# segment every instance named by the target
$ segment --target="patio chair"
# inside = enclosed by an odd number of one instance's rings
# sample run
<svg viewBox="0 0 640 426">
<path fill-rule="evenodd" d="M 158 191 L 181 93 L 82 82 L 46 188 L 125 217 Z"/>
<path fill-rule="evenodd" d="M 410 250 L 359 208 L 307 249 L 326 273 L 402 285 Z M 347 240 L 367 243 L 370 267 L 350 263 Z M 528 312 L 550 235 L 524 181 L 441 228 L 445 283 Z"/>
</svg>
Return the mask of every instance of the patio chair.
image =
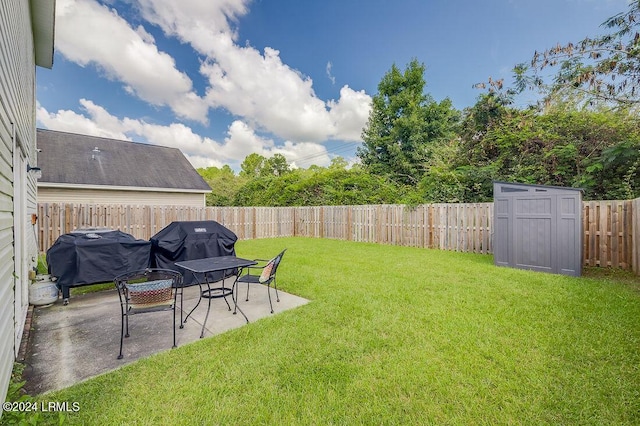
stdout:
<svg viewBox="0 0 640 426">
<path fill-rule="evenodd" d="M 276 277 L 277 269 L 285 253 L 286 249 L 285 249 L 271 260 L 261 259 L 252 259 L 258 262 L 258 265 L 249 267 L 247 269 L 247 273 L 238 278 L 238 283 L 247 283 L 247 292 L 246 301 L 249 301 L 249 289 L 252 284 L 263 284 L 267 286 L 270 308 L 270 312 L 274 313 L 270 292 L 272 283 L 276 293 L 276 301 L 280 302 L 277 288 Z"/>
<path fill-rule="evenodd" d="M 122 315 L 121 326 L 120 348 L 118 359 L 123 359 L 123 341 L 125 337 L 129 338 L 129 317 L 138 314 L 173 310 L 173 347 L 176 348 L 176 329 L 175 324 L 177 291 L 182 287 L 182 275 L 178 272 L 172 270 L 147 268 L 118 276 L 114 280 L 119 295 Z"/>
</svg>

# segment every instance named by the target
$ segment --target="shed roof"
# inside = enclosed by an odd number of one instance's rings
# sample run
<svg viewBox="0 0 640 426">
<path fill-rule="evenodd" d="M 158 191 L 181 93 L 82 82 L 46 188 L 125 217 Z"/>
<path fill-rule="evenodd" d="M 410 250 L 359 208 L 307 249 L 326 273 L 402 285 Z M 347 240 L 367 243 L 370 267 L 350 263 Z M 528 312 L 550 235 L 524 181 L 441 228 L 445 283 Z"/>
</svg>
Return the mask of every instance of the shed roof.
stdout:
<svg viewBox="0 0 640 426">
<path fill-rule="evenodd" d="M 208 193 L 211 189 L 188 161 L 179 149 L 85 135 L 48 130 L 37 129 L 38 164 L 43 174 L 38 183 L 78 185 L 100 185 L 116 187 L 161 188 L 167 189 L 196 190 Z"/>
<path fill-rule="evenodd" d="M 577 192 L 581 193 L 585 192 L 582 188 L 564 187 L 548 185 L 526 184 L 513 182 L 493 181 L 494 189 L 494 196 L 498 193 L 503 196 L 516 196 L 524 193 L 533 194 L 552 193 L 556 194 L 565 193 L 573 193 Z"/>
</svg>

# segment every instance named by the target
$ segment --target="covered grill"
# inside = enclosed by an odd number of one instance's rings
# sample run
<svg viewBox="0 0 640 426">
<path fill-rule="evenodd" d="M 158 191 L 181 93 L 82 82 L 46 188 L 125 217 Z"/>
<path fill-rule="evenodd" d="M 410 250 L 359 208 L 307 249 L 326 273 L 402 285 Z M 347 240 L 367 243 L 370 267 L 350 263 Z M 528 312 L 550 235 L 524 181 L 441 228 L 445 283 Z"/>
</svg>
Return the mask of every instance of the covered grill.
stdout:
<svg viewBox="0 0 640 426">
<path fill-rule="evenodd" d="M 177 221 L 171 223 L 151 238 L 151 267 L 176 270 L 184 274 L 184 270 L 175 266 L 175 262 L 213 257 L 235 255 L 234 245 L 237 240 L 236 234 L 216 221 Z M 187 273 L 184 276 L 183 285 L 189 285 L 197 283 L 193 274 Z M 222 279 L 225 271 L 208 274 L 207 278 L 212 282 Z"/>
<path fill-rule="evenodd" d="M 96 230 L 96 232 L 79 231 L 61 235 L 47 252 L 46 256 L 49 272 L 53 276 L 57 278 L 57 285 L 62 291 L 66 303 L 69 297 L 70 287 L 113 281 L 115 277 L 133 270 L 143 269 L 149 267 L 151 245 L 149 241 L 135 239 L 132 235 L 116 230 Z"/>
</svg>

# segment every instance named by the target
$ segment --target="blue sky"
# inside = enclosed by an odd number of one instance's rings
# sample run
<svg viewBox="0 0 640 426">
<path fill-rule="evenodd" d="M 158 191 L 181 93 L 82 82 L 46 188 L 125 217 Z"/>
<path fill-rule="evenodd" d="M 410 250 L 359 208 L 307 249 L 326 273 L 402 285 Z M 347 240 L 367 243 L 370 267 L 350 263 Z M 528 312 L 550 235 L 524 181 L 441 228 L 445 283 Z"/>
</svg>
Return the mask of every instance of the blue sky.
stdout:
<svg viewBox="0 0 640 426">
<path fill-rule="evenodd" d="M 268 157 L 280 152 L 295 166 L 328 165 L 337 154 L 352 162 L 380 80 L 394 63 L 402 69 L 414 58 L 426 65 L 426 92 L 439 101 L 448 97 L 459 110 L 473 105 L 481 92 L 471 86 L 490 77 L 510 79 L 513 65 L 529 60 L 534 51 L 604 32 L 600 26 L 608 17 L 627 10 L 627 0 L 334 0 L 312 1 L 290 0 L 57 0 L 56 23 L 56 50 L 53 70 L 37 69 L 38 127 L 180 148 L 195 167 L 230 165 L 236 172 L 245 157 L 254 152 Z M 517 101 L 524 107 L 527 98 Z"/>
</svg>

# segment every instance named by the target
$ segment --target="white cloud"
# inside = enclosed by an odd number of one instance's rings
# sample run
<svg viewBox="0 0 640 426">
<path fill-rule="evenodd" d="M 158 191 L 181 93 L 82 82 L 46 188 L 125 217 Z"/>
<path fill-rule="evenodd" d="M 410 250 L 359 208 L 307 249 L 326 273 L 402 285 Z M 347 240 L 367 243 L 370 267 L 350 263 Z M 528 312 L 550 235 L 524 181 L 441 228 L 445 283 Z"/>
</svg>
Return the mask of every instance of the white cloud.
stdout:
<svg viewBox="0 0 640 426">
<path fill-rule="evenodd" d="M 361 141 L 361 136 L 362 130 L 368 120 L 371 108 L 371 97 L 363 91 L 355 91 L 346 85 L 340 90 L 340 99 L 337 101 L 329 101 L 328 103 L 330 110 L 329 112 L 331 119 L 335 126 L 335 133 L 334 138 L 349 141 Z"/>
<path fill-rule="evenodd" d="M 245 123 L 237 119 L 229 126 L 228 135 L 225 139 L 225 147 L 224 152 L 227 157 L 242 160 L 248 155 L 252 153 L 257 153 L 264 156 L 268 156 L 268 152 L 275 146 L 273 140 L 260 137 Z"/>
<path fill-rule="evenodd" d="M 177 69 L 174 59 L 166 53 L 159 51 L 152 36 L 141 26 L 134 28 L 114 11 L 91 0 L 58 0 L 56 7 L 56 49 L 70 60 L 84 67 L 90 64 L 94 65 L 104 72 L 110 79 L 122 82 L 127 91 L 154 105 L 167 105 L 179 116 L 206 123 L 208 107 L 204 102 L 192 89 L 192 81 L 187 75 Z"/>
<path fill-rule="evenodd" d="M 244 122 L 237 120 L 230 125 L 227 131 L 227 136 L 222 143 L 197 134 L 190 128 L 181 123 L 172 123 L 168 125 L 151 124 L 139 119 L 116 117 L 100 106 L 89 100 L 84 99 L 80 101 L 84 115 L 68 110 L 60 110 L 56 112 L 49 112 L 38 103 L 37 110 L 37 120 L 39 125 L 49 129 L 124 140 L 131 140 L 180 149 L 195 167 L 222 167 L 225 163 L 237 168 L 248 154 L 257 153 L 268 158 L 277 153 L 283 154 L 290 163 L 295 162 L 299 166 L 307 167 L 312 164 L 329 165 L 329 157 L 324 146 L 313 143 L 296 143 L 287 141 L 281 146 L 276 146 L 273 140 L 261 137 Z"/>
<path fill-rule="evenodd" d="M 324 102 L 314 95 L 311 78 L 305 78 L 281 62 L 278 51 L 267 47 L 263 56 L 254 48 L 231 46 L 227 49 L 221 50 L 215 62 L 208 61 L 202 65 L 201 72 L 209 78 L 210 85 L 206 97 L 213 106 L 220 106 L 241 117 L 259 127 L 285 139 L 323 141 L 334 131 Z"/>
<path fill-rule="evenodd" d="M 234 158 L 238 160 L 242 160 L 251 153 L 257 153 L 267 158 L 271 157 L 275 154 L 281 154 L 286 158 L 288 163 L 292 164 L 297 167 L 308 167 L 313 164 L 324 166 L 330 164 L 330 159 L 326 149 L 322 144 L 307 142 L 299 142 L 285 141 L 283 145 L 278 146 L 270 139 L 260 137 L 247 124 L 240 121 L 236 121 L 229 127 L 228 136 L 222 149 L 229 158 Z"/>
<path fill-rule="evenodd" d="M 335 85 L 336 81 L 335 76 L 332 75 L 332 62 L 330 61 L 328 61 L 326 65 L 326 72 L 327 76 L 332 83 L 333 84 Z"/>
<path fill-rule="evenodd" d="M 341 91 L 341 98 L 337 101 L 324 102 L 315 95 L 311 78 L 302 75 L 282 62 L 278 51 L 271 48 L 265 48 L 264 55 L 250 47 L 239 47 L 230 43 L 220 43 L 217 48 L 215 60 L 206 61 L 201 67 L 202 74 L 208 77 L 210 85 L 206 97 L 213 106 L 222 107 L 252 123 L 256 127 L 271 132 L 284 139 L 319 142 L 331 139 L 360 141 L 360 131 L 367 121 L 371 98 L 363 92 L 355 92 L 346 86 Z M 332 113 L 332 109 L 337 107 L 339 111 Z M 356 133 L 353 128 L 359 129 Z"/>
<path fill-rule="evenodd" d="M 311 78 L 290 67 L 282 62 L 279 51 L 270 47 L 265 48 L 263 53 L 250 46 L 238 46 L 237 33 L 229 24 L 248 12 L 246 0 L 222 0 L 216 3 L 197 0 L 185 0 L 178 3 L 173 0 L 139 0 L 141 11 L 145 19 L 161 27 L 167 36 L 175 36 L 187 43 L 207 58 L 201 66 L 201 72 L 208 80 L 209 86 L 206 97 L 211 106 L 223 108 L 259 129 L 288 140 L 321 142 L 330 139 L 360 141 L 360 129 L 366 124 L 371 98 L 363 92 L 354 92 L 346 87 L 341 90 L 341 100 L 326 102 L 316 96 Z M 343 94 L 351 96 L 348 100 L 342 99 Z M 339 111 L 331 112 L 338 105 Z"/>
<path fill-rule="evenodd" d="M 66 132 L 84 134 L 94 136 L 126 140 L 131 140 L 122 130 L 122 127 L 108 119 L 104 122 L 100 123 L 101 112 L 95 106 L 92 102 L 82 99 L 81 102 L 87 111 L 94 110 L 90 114 L 93 119 L 69 110 L 60 110 L 54 113 L 49 112 L 39 104 L 37 105 L 36 116 L 38 123 L 48 129 L 52 129 Z"/>
<path fill-rule="evenodd" d="M 165 34 L 179 38 L 183 42 L 191 44 L 196 50 L 206 55 L 211 53 L 212 37 L 222 34 L 233 40 L 237 38 L 237 32 L 231 27 L 230 22 L 234 22 L 249 11 L 248 6 L 251 0 L 218 0 L 214 1 L 192 0 L 138 0 L 137 2 L 144 19 L 162 28 Z"/>
<path fill-rule="evenodd" d="M 194 155 L 185 154 L 185 156 L 194 168 L 204 168 L 213 167 L 222 168 L 225 164 L 225 163 L 211 158 Z"/>
<path fill-rule="evenodd" d="M 306 142 L 294 143 L 290 141 L 286 141 L 283 146 L 277 147 L 272 150 L 272 154 L 279 153 L 284 155 L 288 163 L 292 164 L 294 168 L 300 167 L 302 168 L 306 168 L 312 165 L 327 166 L 330 164 L 330 157 L 325 146 L 317 143 Z"/>
<path fill-rule="evenodd" d="M 94 65 L 111 79 L 122 83 L 128 92 L 153 105 L 168 105 L 177 116 L 206 122 L 210 107 L 225 109 L 237 118 L 229 126 L 224 141 L 220 143 L 194 133 L 190 127 L 177 123 L 165 125 L 152 124 L 139 119 L 117 117 L 90 101 L 81 100 L 83 114 L 65 110 L 50 113 L 40 107 L 37 120 L 48 128 L 122 139 L 129 139 L 135 135 L 155 144 L 179 147 L 196 166 L 240 163 L 248 154 L 255 152 L 267 157 L 279 152 L 298 166 L 329 165 L 330 155 L 321 143 L 329 140 L 360 141 L 361 128 L 366 124 L 372 98 L 363 91 L 356 91 L 345 85 L 340 91 L 339 99 L 324 101 L 316 95 L 311 78 L 283 63 L 278 50 L 267 46 L 262 53 L 249 45 L 239 46 L 234 25 L 240 17 L 248 13 L 249 0 L 219 0 L 213 1 L 191 0 L 138 0 L 130 4 L 137 6 L 143 18 L 162 29 L 166 35 L 191 45 L 200 55 L 200 74 L 191 76 L 205 79 L 208 86 L 203 98 L 194 92 L 191 78 L 177 68 L 175 60 L 168 54 L 159 50 L 152 35 L 142 26 L 135 27 L 107 6 L 101 5 L 94 0 L 57 0 L 56 47 L 68 59 L 82 66 Z M 330 79 L 332 65 L 329 61 L 326 71 Z M 287 142 L 278 145 L 271 137 Z"/>
</svg>

